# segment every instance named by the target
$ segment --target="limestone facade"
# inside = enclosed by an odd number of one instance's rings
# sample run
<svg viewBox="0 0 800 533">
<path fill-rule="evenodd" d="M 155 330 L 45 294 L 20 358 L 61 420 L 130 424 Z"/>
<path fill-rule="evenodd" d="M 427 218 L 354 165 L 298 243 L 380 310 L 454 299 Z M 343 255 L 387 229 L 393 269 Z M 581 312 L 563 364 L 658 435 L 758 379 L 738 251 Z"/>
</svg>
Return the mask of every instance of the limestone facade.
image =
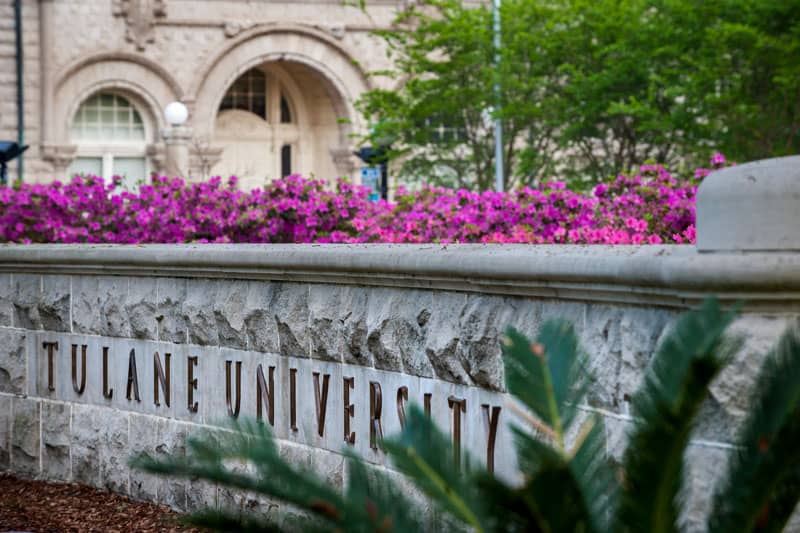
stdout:
<svg viewBox="0 0 800 533">
<path fill-rule="evenodd" d="M 25 157 L 25 182 L 46 182 L 78 171 L 124 175 L 130 184 L 152 172 L 164 172 L 163 110 L 170 101 L 183 101 L 190 110 L 187 126 L 192 129 L 190 165 L 182 174 L 193 180 L 237 174 L 246 186 L 258 185 L 289 172 L 331 179 L 342 175 L 357 178 L 358 161 L 353 155 L 355 135 L 366 127 L 354 105 L 359 95 L 370 88 L 395 86 L 397 80 L 370 76 L 370 72 L 390 67 L 384 44 L 369 32 L 390 26 L 397 10 L 406 7 L 408 0 L 368 0 L 365 10 L 341 0 L 277 1 L 271 0 L 22 0 L 24 75 L 25 142 L 31 146 Z M 16 88 L 13 1 L 0 6 L 0 139 L 17 140 Z M 16 164 L 10 165 L 10 176 L 16 179 Z"/>
</svg>

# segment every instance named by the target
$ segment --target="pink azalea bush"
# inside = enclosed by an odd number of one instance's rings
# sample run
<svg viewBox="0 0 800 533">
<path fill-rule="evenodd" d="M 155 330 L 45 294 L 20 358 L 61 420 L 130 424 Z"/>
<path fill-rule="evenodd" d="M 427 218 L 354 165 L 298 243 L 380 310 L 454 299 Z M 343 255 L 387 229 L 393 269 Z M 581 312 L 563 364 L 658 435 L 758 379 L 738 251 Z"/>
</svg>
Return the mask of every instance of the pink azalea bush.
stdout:
<svg viewBox="0 0 800 533">
<path fill-rule="evenodd" d="M 340 180 L 330 189 L 324 181 L 292 176 L 251 191 L 237 190 L 235 177 L 188 184 L 179 178 L 155 177 L 136 192 L 120 191 L 115 180 L 105 184 L 101 178 L 76 176 L 71 182 L 0 187 L 0 242 L 123 243 L 238 242 L 330 243 L 334 242 L 445 243 L 465 242 L 522 243 L 631 244 L 694 243 L 695 197 L 698 183 L 711 171 L 728 165 L 721 153 L 714 156 L 711 167 L 698 169 L 692 177 L 680 180 L 660 165 L 643 165 L 635 175 L 622 174 L 595 187 L 592 195 L 569 191 L 564 183 L 553 181 L 539 188 L 526 187 L 509 193 L 477 192 L 430 187 L 412 193 L 400 188 L 395 203 L 369 201 L 369 189 Z"/>
</svg>

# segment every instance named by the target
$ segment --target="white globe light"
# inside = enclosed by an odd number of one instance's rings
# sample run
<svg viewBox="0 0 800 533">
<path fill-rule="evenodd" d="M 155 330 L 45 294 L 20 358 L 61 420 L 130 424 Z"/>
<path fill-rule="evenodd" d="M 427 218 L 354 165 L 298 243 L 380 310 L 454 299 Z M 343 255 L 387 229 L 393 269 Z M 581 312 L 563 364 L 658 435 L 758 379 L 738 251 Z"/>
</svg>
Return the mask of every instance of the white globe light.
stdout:
<svg viewBox="0 0 800 533">
<path fill-rule="evenodd" d="M 165 117 L 169 124 L 175 126 L 179 126 L 185 123 L 188 117 L 188 109 L 183 103 L 176 101 L 167 105 L 164 111 Z"/>
</svg>

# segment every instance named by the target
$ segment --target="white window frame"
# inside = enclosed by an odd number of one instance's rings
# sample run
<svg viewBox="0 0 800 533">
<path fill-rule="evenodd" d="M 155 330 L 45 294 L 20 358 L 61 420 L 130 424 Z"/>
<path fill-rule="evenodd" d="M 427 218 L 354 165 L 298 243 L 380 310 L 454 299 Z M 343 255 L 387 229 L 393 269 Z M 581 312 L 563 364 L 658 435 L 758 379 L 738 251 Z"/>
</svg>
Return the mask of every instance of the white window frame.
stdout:
<svg viewBox="0 0 800 533">
<path fill-rule="evenodd" d="M 152 170 L 151 164 L 147 154 L 148 139 L 151 139 L 154 129 L 146 113 L 142 112 L 142 106 L 138 103 L 136 97 L 113 90 L 102 90 L 92 94 L 81 102 L 71 120 L 69 129 L 71 142 L 76 145 L 75 158 L 99 158 L 102 162 L 102 176 L 103 180 L 109 180 L 115 175 L 114 168 L 114 158 L 140 158 L 144 160 L 145 175 L 139 178 L 130 177 L 122 185 L 126 187 L 131 187 L 135 184 L 132 180 L 142 179 L 147 180 Z M 91 99 L 103 95 L 113 95 L 123 99 L 133 108 L 141 119 L 144 131 L 144 138 L 137 140 L 115 140 L 111 139 L 104 141 L 72 137 L 73 124 L 80 109 Z"/>
</svg>

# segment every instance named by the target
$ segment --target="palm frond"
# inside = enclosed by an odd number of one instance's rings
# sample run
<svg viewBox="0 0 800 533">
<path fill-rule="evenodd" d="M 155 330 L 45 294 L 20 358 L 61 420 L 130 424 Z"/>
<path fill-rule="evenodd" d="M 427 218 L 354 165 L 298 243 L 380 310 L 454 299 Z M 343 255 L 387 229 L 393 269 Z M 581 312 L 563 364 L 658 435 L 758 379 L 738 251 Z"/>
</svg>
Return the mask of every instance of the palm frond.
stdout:
<svg viewBox="0 0 800 533">
<path fill-rule="evenodd" d="M 709 524 L 709 532 L 737 531 L 781 531 L 800 499 L 800 395 L 800 329 L 793 327 L 786 331 L 773 351 L 769 353 L 756 383 L 752 407 L 740 433 L 740 450 L 732 459 L 727 472 L 715 493 Z"/>
<path fill-rule="evenodd" d="M 684 452 L 689 439 L 695 415 L 706 396 L 709 384 L 735 349 L 737 343 L 727 341 L 723 335 L 735 312 L 723 312 L 716 299 L 707 299 L 699 310 L 684 314 L 658 350 L 647 371 L 642 385 L 632 399 L 632 407 L 636 420 L 623 461 L 625 477 L 620 495 L 616 524 L 621 530 L 634 532 L 645 531 L 656 533 L 677 531 L 680 512 L 680 489 L 682 484 Z"/>
<path fill-rule="evenodd" d="M 347 516 L 348 531 L 359 532 L 422 531 L 426 529 L 424 519 L 421 513 L 413 512 L 414 506 L 393 481 L 384 473 L 375 469 L 368 469 L 365 463 L 357 456 L 348 451 L 349 476 L 346 496 L 349 504 L 348 510 L 357 513 L 357 516 Z"/>
<path fill-rule="evenodd" d="M 357 514 L 348 510 L 348 503 L 338 491 L 319 478 L 312 472 L 292 466 L 282 458 L 268 429 L 264 424 L 254 421 L 241 421 L 232 425 L 233 431 L 215 437 L 201 436 L 188 438 L 186 457 L 176 456 L 158 459 L 142 453 L 131 461 L 132 466 L 152 473 L 204 480 L 224 486 L 258 494 L 293 505 L 315 515 L 323 522 L 333 525 L 340 524 L 345 516 Z M 216 517 L 231 516 L 223 511 Z M 243 465 L 247 468 L 237 469 L 231 465 Z M 278 526 L 264 522 L 272 527 Z"/>
<path fill-rule="evenodd" d="M 576 415 L 578 406 L 585 395 L 588 382 L 588 371 L 585 364 L 585 356 L 580 350 L 577 337 L 571 324 L 562 320 L 544 322 L 534 344 L 513 328 L 508 329 L 504 346 L 504 358 L 507 390 L 524 404 L 549 428 L 558 447 L 564 448 L 564 437 Z"/>
<path fill-rule="evenodd" d="M 470 482 L 470 476 L 464 475 L 454 463 L 451 442 L 444 434 L 440 432 L 418 406 L 412 405 L 407 415 L 406 424 L 402 432 L 396 437 L 384 440 L 382 446 L 390 456 L 395 467 L 407 476 L 442 509 L 475 531 L 487 531 L 489 524 L 482 495 L 474 483 Z"/>
<path fill-rule="evenodd" d="M 534 343 L 512 329 L 508 331 L 504 347 L 507 387 L 539 420 L 521 412 L 522 418 L 528 421 L 529 428 L 513 428 L 519 466 L 527 483 L 521 490 L 521 500 L 526 504 L 529 523 L 547 531 L 606 531 L 616 492 L 616 483 L 610 466 L 605 457 L 605 430 L 596 416 L 589 416 L 578 429 L 574 443 L 566 443 L 566 434 L 577 419 L 578 408 L 583 402 L 591 376 L 573 328 L 566 321 L 547 321 L 542 327 Z M 559 492 L 546 491 L 545 483 L 559 483 Z"/>
</svg>

